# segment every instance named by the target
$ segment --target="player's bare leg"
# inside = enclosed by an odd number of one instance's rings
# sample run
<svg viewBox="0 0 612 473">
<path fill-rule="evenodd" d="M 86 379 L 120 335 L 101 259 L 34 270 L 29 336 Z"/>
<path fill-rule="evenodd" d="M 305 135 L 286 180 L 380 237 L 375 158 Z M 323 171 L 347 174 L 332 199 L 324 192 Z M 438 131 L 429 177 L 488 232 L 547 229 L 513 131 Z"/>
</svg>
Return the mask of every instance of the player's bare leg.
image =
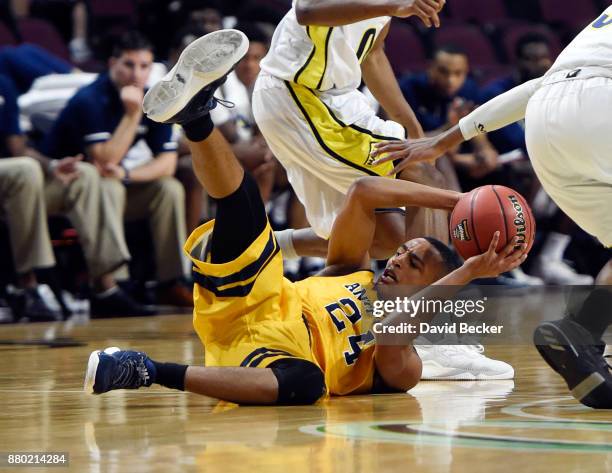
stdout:
<svg viewBox="0 0 612 473">
<path fill-rule="evenodd" d="M 447 244 L 449 243 L 448 212 L 441 210 L 410 207 L 406 209 L 405 230 L 405 234 L 404 241 L 417 237 L 424 236 L 428 236 L 433 237 Z M 404 169 L 400 175 L 400 178 L 414 182 L 440 188 L 447 188 L 445 176 L 433 166 L 426 163 L 421 163 Z"/>
<path fill-rule="evenodd" d="M 226 197 L 236 191 L 242 182 L 244 175 L 244 171 L 234 154 L 230 146 L 220 132 L 215 129 L 205 140 L 196 142 L 187 141 L 192 155 L 194 170 L 198 179 L 208 194 L 215 199 Z"/>
</svg>

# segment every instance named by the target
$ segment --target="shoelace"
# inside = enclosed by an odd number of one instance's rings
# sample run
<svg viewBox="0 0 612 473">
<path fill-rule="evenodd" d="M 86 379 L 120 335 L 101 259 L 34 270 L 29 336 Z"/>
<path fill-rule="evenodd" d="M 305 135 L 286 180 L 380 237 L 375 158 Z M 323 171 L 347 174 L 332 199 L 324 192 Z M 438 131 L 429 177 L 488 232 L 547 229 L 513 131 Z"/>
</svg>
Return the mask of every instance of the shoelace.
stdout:
<svg viewBox="0 0 612 473">
<path fill-rule="evenodd" d="M 215 101 L 220 104 L 229 109 L 235 108 L 235 104 L 233 102 L 215 97 L 214 96 Z"/>
<path fill-rule="evenodd" d="M 140 355 L 137 357 L 129 357 L 123 360 L 118 360 L 120 364 L 120 369 L 117 376 L 113 379 L 112 384 L 117 387 L 126 387 L 137 388 L 143 386 L 149 379 L 149 374 L 144 361 L 144 356 Z"/>
</svg>

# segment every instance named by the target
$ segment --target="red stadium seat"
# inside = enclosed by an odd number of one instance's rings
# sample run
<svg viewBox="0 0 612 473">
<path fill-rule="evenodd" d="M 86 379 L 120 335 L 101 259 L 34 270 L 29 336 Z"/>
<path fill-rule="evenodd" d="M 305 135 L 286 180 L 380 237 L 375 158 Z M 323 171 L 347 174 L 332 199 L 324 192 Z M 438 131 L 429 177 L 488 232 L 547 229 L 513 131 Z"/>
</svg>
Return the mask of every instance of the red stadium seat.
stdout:
<svg viewBox="0 0 612 473">
<path fill-rule="evenodd" d="M 136 26 L 138 17 L 137 12 L 137 6 L 135 0 L 88 0 L 90 16 L 90 34 L 94 37 L 117 37 L 127 31 L 133 30 Z"/>
<path fill-rule="evenodd" d="M 14 36 L 10 30 L 1 22 L 0 23 L 0 47 L 3 46 L 8 46 L 15 45 L 18 43 L 17 42 Z"/>
<path fill-rule="evenodd" d="M 450 12 L 451 18 L 465 21 L 474 20 L 481 23 L 496 22 L 507 17 L 506 9 L 502 0 L 453 0 L 446 5 Z"/>
<path fill-rule="evenodd" d="M 402 22 L 394 20 L 391 26 L 385 42 L 385 50 L 396 75 L 401 75 L 407 72 L 421 70 L 425 68 L 427 63 L 427 56 L 422 42 L 420 38 L 411 27 Z"/>
<path fill-rule="evenodd" d="M 93 17 L 120 17 L 131 20 L 134 20 L 136 16 L 137 10 L 135 2 L 132 0 L 89 0 L 90 12 Z"/>
<path fill-rule="evenodd" d="M 452 25 L 448 26 L 443 26 L 434 32 L 434 46 L 437 47 L 450 44 L 460 47 L 465 50 L 469 58 L 470 64 L 477 67 L 483 65 L 493 65 L 498 63 L 493 47 L 487 36 L 476 27 L 471 25 Z"/>
<path fill-rule="evenodd" d="M 596 8 L 592 0 L 582 0 L 578 1 L 572 0 L 540 0 L 540 5 L 542 13 L 542 20 L 551 23 L 562 23 L 576 29 L 581 29 L 587 26 L 588 22 L 596 18 L 599 12 Z"/>
<path fill-rule="evenodd" d="M 65 60 L 69 61 L 70 56 L 68 50 L 59 33 L 54 26 L 45 20 L 34 18 L 23 18 L 18 21 L 18 27 L 24 42 L 36 44 L 57 56 Z"/>
<path fill-rule="evenodd" d="M 557 35 L 546 25 L 537 25 L 527 23 L 520 25 L 515 25 L 511 28 L 505 31 L 503 38 L 503 46 L 507 57 L 510 62 L 516 61 L 515 49 L 518 41 L 523 36 L 530 33 L 536 33 L 546 37 L 550 45 L 553 59 L 556 58 L 563 48 Z"/>
</svg>

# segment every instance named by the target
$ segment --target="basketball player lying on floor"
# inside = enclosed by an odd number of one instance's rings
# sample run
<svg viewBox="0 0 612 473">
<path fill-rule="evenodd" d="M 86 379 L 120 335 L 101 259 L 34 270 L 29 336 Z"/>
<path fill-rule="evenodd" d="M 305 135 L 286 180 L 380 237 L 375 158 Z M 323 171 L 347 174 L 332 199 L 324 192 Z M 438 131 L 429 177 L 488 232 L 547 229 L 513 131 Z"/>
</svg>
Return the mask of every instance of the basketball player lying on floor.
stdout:
<svg viewBox="0 0 612 473">
<path fill-rule="evenodd" d="M 186 242 L 185 249 L 193 262 L 194 292 L 194 327 L 204 346 L 206 366 L 190 366 L 153 361 L 144 353 L 113 348 L 91 353 L 85 380 L 85 391 L 98 394 L 117 389 L 133 389 L 157 384 L 238 403 L 253 404 L 310 404 L 327 394 L 340 395 L 388 391 L 406 391 L 417 383 L 421 374 L 421 362 L 412 345 L 392 346 L 378 345 L 371 333 L 362 333 L 363 316 L 366 312 L 363 290 L 374 284 L 375 289 L 385 285 L 463 285 L 476 278 L 496 276 L 517 266 L 525 259 L 524 247 L 516 251 L 513 241 L 499 254 L 495 252 L 496 238 L 486 253 L 469 259 L 460 267 L 454 264 L 453 254 L 448 247 L 433 238 L 419 238 L 406 242 L 389 261 L 383 275 L 374 283 L 368 252 L 374 236 L 376 208 L 409 205 L 451 210 L 462 194 L 404 181 L 373 177 L 363 178 L 354 184 L 332 230 L 327 266 L 320 275 L 294 284 L 284 278 L 282 256 L 270 226 L 255 182 L 243 169 L 220 133 L 214 129 L 208 111 L 216 105 L 212 95 L 242 52 L 225 49 L 212 56 L 218 61 L 199 65 L 198 75 L 187 69 L 180 70 L 151 89 L 145 98 L 144 111 L 154 120 L 181 123 L 189 140 L 196 175 L 210 196 L 217 200 L 216 219 L 196 229 Z M 231 30 L 222 32 L 225 45 L 235 36 L 239 45 L 242 33 Z M 172 76 L 179 73 L 186 91 L 182 93 Z"/>
</svg>

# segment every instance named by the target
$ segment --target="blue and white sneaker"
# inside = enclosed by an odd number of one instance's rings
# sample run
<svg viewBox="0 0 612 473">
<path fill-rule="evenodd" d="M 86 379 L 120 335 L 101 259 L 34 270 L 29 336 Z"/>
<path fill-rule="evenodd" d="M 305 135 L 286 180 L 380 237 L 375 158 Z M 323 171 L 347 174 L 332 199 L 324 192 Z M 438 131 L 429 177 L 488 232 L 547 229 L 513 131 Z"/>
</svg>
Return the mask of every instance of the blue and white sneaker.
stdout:
<svg viewBox="0 0 612 473">
<path fill-rule="evenodd" d="M 155 366 L 144 352 L 124 351 L 116 347 L 111 347 L 102 351 L 98 350 L 91 353 L 89 359 L 84 384 L 84 391 L 89 394 L 100 394 L 117 389 L 136 389 L 150 386 L 155 378 Z"/>
<path fill-rule="evenodd" d="M 550 366 L 563 377 L 574 398 L 586 406 L 602 409 L 612 409 L 612 370 L 604 357 L 604 351 L 605 345 L 600 340 L 595 340 L 591 333 L 574 321 L 566 318 L 558 321 L 541 323 L 536 329 L 534 335 L 534 342 L 539 353 Z"/>
<path fill-rule="evenodd" d="M 227 76 L 247 52 L 249 45 L 248 37 L 239 30 L 227 29 L 210 33 L 196 40 L 185 48 L 174 67 L 156 84 L 145 94 L 143 106 L 144 113 L 155 122 L 185 124 L 207 114 L 217 103 L 213 96 L 217 88 L 225 81 Z"/>
</svg>

